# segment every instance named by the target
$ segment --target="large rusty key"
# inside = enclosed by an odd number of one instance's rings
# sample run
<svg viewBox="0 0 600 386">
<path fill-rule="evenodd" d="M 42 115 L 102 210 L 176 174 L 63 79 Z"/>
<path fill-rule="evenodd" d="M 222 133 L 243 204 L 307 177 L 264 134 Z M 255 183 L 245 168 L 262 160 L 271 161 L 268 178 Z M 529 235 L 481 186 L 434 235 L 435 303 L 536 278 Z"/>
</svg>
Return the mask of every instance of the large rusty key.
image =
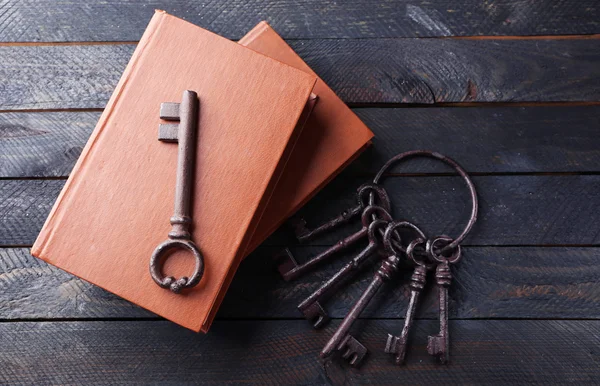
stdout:
<svg viewBox="0 0 600 386">
<path fill-rule="evenodd" d="M 345 210 L 337 216 L 310 231 L 306 226 L 306 221 L 302 218 L 293 218 L 289 220 L 289 224 L 294 228 L 295 235 L 299 242 L 306 242 L 320 235 L 348 222 L 353 218 L 361 214 L 366 206 L 371 205 L 375 205 L 383 207 L 387 212 L 391 212 L 391 203 L 386 191 L 382 186 L 373 184 L 363 184 L 358 189 L 356 194 L 357 198 L 357 205 Z M 373 203 L 369 204 L 370 200 Z"/>
<path fill-rule="evenodd" d="M 336 331 L 321 352 L 321 357 L 326 358 L 330 356 L 336 351 L 340 351 L 343 358 L 349 360 L 351 366 L 358 366 L 367 353 L 367 349 L 354 337 L 350 333 L 350 329 L 359 316 L 364 311 L 371 300 L 384 282 L 391 280 L 399 268 L 400 256 L 396 254 L 391 254 L 384 260 L 379 268 L 376 272 L 370 284 L 353 306 Z M 406 226 L 407 222 L 396 222 L 388 224 L 384 236 L 384 242 L 391 240 L 392 235 L 396 235 L 396 229 L 400 226 Z"/>
<path fill-rule="evenodd" d="M 159 124 L 158 141 L 178 143 L 178 160 L 176 178 L 174 213 L 170 220 L 172 228 L 168 235 L 169 239 L 160 244 L 153 253 L 150 263 L 150 272 L 153 279 L 160 287 L 168 289 L 175 293 L 179 293 L 184 289 L 196 286 L 201 280 L 204 270 L 204 264 L 203 257 L 199 249 L 191 239 L 190 228 L 192 222 L 191 213 L 191 204 L 194 170 L 199 101 L 197 95 L 194 91 L 186 90 L 183 94 L 181 103 L 162 103 L 160 111 L 160 118 L 169 121 L 179 121 L 179 124 Z M 189 278 L 185 276 L 177 280 L 171 276 L 165 277 L 161 271 L 163 258 L 167 252 L 175 249 L 186 249 L 191 252 L 195 259 L 195 268 L 193 273 Z"/>
<path fill-rule="evenodd" d="M 281 253 L 276 256 L 276 259 L 280 261 L 278 269 L 284 280 L 288 281 L 296 278 L 308 272 L 321 263 L 354 244 L 363 239 L 368 235 L 368 229 L 369 225 L 373 220 L 373 215 L 378 215 L 385 218 L 390 218 L 389 214 L 384 208 L 377 206 L 369 206 L 364 209 L 361 217 L 362 223 L 362 228 L 355 233 L 345 238 L 326 250 L 310 259 L 303 264 L 298 264 L 291 253 L 287 248 Z"/>
<path fill-rule="evenodd" d="M 381 234 L 378 230 L 384 230 L 391 220 L 389 216 L 381 220 L 375 220 L 369 226 L 368 232 L 369 244 L 357 255 L 340 269 L 336 274 L 326 281 L 314 292 L 299 305 L 298 308 L 307 320 L 312 321 L 314 328 L 320 328 L 325 325 L 330 318 L 320 302 L 325 301 L 346 282 L 359 272 L 366 266 L 369 259 L 377 250 L 381 244 Z"/>
<path fill-rule="evenodd" d="M 427 348 L 428 354 L 438 358 L 443 365 L 449 362 L 449 343 L 448 320 L 448 289 L 452 280 L 452 275 L 450 269 L 449 264 L 457 262 L 461 256 L 461 249 L 458 245 L 450 257 L 446 257 L 434 250 L 436 242 L 443 241 L 448 243 L 453 240 L 446 236 L 440 236 L 427 242 L 426 250 L 431 259 L 437 262 L 436 273 L 436 283 L 438 288 L 439 306 L 439 313 L 440 331 L 438 335 L 432 336 L 428 336 L 428 341 Z"/>
</svg>

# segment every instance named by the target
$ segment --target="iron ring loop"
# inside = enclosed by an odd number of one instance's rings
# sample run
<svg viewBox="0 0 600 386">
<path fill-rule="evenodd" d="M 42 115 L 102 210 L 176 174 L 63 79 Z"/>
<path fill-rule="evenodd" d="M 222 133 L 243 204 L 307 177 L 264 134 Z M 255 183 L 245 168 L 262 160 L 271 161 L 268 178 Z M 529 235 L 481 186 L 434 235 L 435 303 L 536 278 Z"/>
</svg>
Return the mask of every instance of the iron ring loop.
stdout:
<svg viewBox="0 0 600 386">
<path fill-rule="evenodd" d="M 417 258 L 414 253 L 415 253 L 415 248 L 419 245 L 424 244 L 426 248 L 426 239 L 420 237 L 415 239 L 408 245 L 406 249 L 406 253 L 408 257 L 415 265 L 419 265 L 424 267 L 429 270 L 433 269 L 434 265 L 432 264 L 427 264 L 425 258 Z"/>
<path fill-rule="evenodd" d="M 379 206 L 385 209 L 387 212 L 391 212 L 391 202 L 387 193 L 380 185 L 377 185 L 368 183 L 360 186 L 357 193 L 358 197 L 358 202 L 364 209 L 368 206 Z M 381 202 L 379 203 L 375 203 L 375 195 L 376 193 Z M 368 193 L 368 201 L 363 202 L 363 196 Z"/>
<path fill-rule="evenodd" d="M 402 153 L 395 156 L 386 162 L 374 178 L 373 183 L 378 185 L 384 174 L 391 166 L 405 159 L 419 156 L 433 158 L 441 161 L 452 167 L 462 178 L 465 182 L 470 192 L 470 197 L 472 204 L 470 219 L 460 235 L 451 242 L 442 248 L 439 252 L 440 253 L 446 252 L 455 248 L 463 241 L 472 228 L 477 219 L 478 209 L 478 200 L 476 190 L 472 181 L 464 169 L 455 161 L 448 157 L 436 152 L 427 150 L 415 150 Z"/>
<path fill-rule="evenodd" d="M 169 239 L 160 244 L 153 252 L 150 262 L 150 273 L 154 281 L 162 288 L 169 289 L 174 293 L 180 293 L 183 289 L 195 287 L 200 281 L 204 273 L 204 261 L 203 256 L 194 242 L 190 240 L 176 239 Z M 182 277 L 176 280 L 173 276 L 164 277 L 161 271 L 163 263 L 161 257 L 168 251 L 174 249 L 185 249 L 191 252 L 195 259 L 195 268 L 191 277 Z"/>
<path fill-rule="evenodd" d="M 391 222 L 387 227 L 383 238 L 385 246 L 388 252 L 398 256 L 401 253 L 407 253 L 407 249 L 401 245 L 399 239 L 397 243 L 393 243 L 392 237 L 394 236 L 398 237 L 397 232 L 398 228 L 406 228 L 414 230 L 419 236 L 419 238 L 426 239 L 426 237 L 422 231 L 414 224 L 407 221 L 400 221 L 396 222 Z"/>
<path fill-rule="evenodd" d="M 388 221 L 378 219 L 371 222 L 368 227 L 368 237 L 370 242 L 372 240 L 378 243 L 380 242 L 378 238 L 378 236 L 384 236 L 384 232 L 376 232 L 379 230 L 384 228 L 388 225 Z"/>
<path fill-rule="evenodd" d="M 426 244 L 426 251 L 431 260 L 440 263 L 446 263 L 453 264 L 459 261 L 462 254 L 461 247 L 459 244 L 453 252 L 451 256 L 447 257 L 442 255 L 441 251 L 436 253 L 434 249 L 436 243 L 440 241 L 453 241 L 450 237 L 443 235 L 428 240 Z"/>
<path fill-rule="evenodd" d="M 361 221 L 363 226 L 368 227 L 373 220 L 370 216 L 378 214 L 386 221 L 388 222 L 392 221 L 392 218 L 388 211 L 383 208 L 379 206 L 372 206 L 370 205 L 365 208 L 363 212 L 361 217 Z"/>
</svg>

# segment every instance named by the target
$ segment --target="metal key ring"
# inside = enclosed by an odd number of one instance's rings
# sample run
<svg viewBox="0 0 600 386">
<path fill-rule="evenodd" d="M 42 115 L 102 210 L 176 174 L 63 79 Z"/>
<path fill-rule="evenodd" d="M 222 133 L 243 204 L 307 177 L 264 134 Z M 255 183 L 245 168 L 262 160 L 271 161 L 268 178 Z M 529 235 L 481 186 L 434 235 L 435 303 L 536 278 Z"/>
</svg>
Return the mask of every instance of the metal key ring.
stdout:
<svg viewBox="0 0 600 386">
<path fill-rule="evenodd" d="M 434 248 L 436 243 L 440 241 L 444 241 L 448 242 L 452 240 L 451 238 L 445 235 L 440 236 L 428 240 L 426 244 L 426 252 L 432 261 L 432 262 L 453 264 L 459 261 L 462 254 L 461 247 L 459 244 L 453 252 L 452 255 L 447 257 L 442 255 L 441 252 L 435 252 Z"/>
<path fill-rule="evenodd" d="M 415 231 L 419 236 L 419 238 L 426 239 L 425 235 L 416 225 L 411 223 L 407 221 L 399 221 L 395 222 L 391 222 L 386 229 L 383 239 L 386 250 L 390 253 L 395 255 L 399 255 L 402 253 L 407 253 L 407 248 L 402 246 L 399 239 L 396 244 L 392 242 L 392 236 L 398 237 L 396 231 L 400 228 L 407 228 Z"/>
<path fill-rule="evenodd" d="M 402 153 L 395 156 L 386 162 L 374 178 L 373 183 L 378 185 L 384 174 L 390 167 L 399 162 L 408 158 L 417 157 L 427 157 L 436 159 L 441 161 L 452 167 L 464 180 L 470 192 L 470 196 L 472 204 L 470 219 L 465 227 L 458 237 L 438 251 L 437 253 L 441 253 L 449 251 L 457 247 L 465 238 L 472 228 L 477 219 L 478 209 L 478 200 L 475 186 L 466 172 L 457 162 L 437 152 L 426 150 L 415 150 Z"/>
<path fill-rule="evenodd" d="M 196 286 L 200 281 L 204 272 L 204 263 L 202 254 L 194 242 L 190 240 L 180 239 L 168 239 L 159 245 L 153 252 L 150 263 L 150 273 L 153 279 L 160 287 L 168 289 L 175 293 L 179 293 L 184 289 Z M 161 271 L 162 265 L 161 258 L 167 251 L 175 249 L 186 249 L 190 251 L 195 259 L 195 268 L 191 277 L 184 276 L 177 280 L 172 276 L 164 277 Z"/>
<path fill-rule="evenodd" d="M 426 248 L 426 239 L 420 237 L 415 239 L 408 245 L 406 249 L 406 253 L 409 259 L 416 265 L 423 266 L 428 270 L 432 270 L 435 266 L 433 263 L 427 264 L 427 257 L 425 256 L 418 258 L 415 255 L 415 250 L 418 245 L 424 244 Z"/>
<path fill-rule="evenodd" d="M 367 183 L 360 186 L 357 191 L 358 201 L 359 205 L 362 205 L 364 209 L 368 206 L 378 206 L 384 208 L 387 212 L 391 212 L 391 202 L 388 195 L 384 188 L 379 185 Z M 381 202 L 376 204 L 374 201 L 374 197 L 375 193 Z M 369 200 L 365 200 L 365 194 L 367 199 Z"/>
<path fill-rule="evenodd" d="M 381 216 L 383 220 L 388 222 L 392 221 L 392 218 L 388 211 L 386 211 L 383 207 L 372 205 L 368 205 L 364 210 L 361 217 L 362 225 L 368 227 L 373 220 L 371 216 L 377 214 Z"/>
<path fill-rule="evenodd" d="M 378 232 L 379 229 L 383 230 L 388 226 L 389 222 L 385 220 L 374 220 L 369 224 L 368 229 L 368 239 L 371 240 L 375 240 L 376 243 L 383 242 L 384 242 L 384 237 L 385 233 L 381 232 Z M 378 236 L 383 238 L 379 242 Z"/>
</svg>

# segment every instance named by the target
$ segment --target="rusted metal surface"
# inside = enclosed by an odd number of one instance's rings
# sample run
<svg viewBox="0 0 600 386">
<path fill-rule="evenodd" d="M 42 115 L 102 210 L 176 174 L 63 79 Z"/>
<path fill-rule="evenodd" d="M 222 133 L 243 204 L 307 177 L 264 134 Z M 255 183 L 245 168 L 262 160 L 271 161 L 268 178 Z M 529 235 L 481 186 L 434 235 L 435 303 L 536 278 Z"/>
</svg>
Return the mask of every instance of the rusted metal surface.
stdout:
<svg viewBox="0 0 600 386">
<path fill-rule="evenodd" d="M 371 282 L 367 288 L 351 309 L 329 341 L 321 352 L 321 357 L 326 358 L 330 356 L 336 351 L 342 352 L 342 357 L 348 360 L 352 366 L 359 366 L 367 352 L 366 348 L 350 333 L 350 329 L 356 320 L 365 309 L 371 300 L 375 295 L 383 283 L 392 279 L 398 270 L 402 256 L 393 252 L 394 248 L 391 244 L 392 237 L 400 227 L 406 227 L 415 230 L 420 234 L 423 233 L 413 224 L 403 221 L 401 222 L 391 222 L 387 225 L 384 236 L 384 243 L 386 252 L 390 253 L 383 261 L 380 267 L 375 273 Z"/>
<path fill-rule="evenodd" d="M 321 286 L 299 305 L 298 308 L 303 314 L 306 319 L 313 322 L 313 328 L 322 328 L 330 318 L 321 304 L 321 302 L 326 300 L 346 282 L 365 267 L 365 265 L 380 247 L 382 242 L 379 230 L 385 229 L 392 217 L 387 213 L 383 220 L 376 220 L 371 223 L 368 228 L 368 232 L 369 244 L 337 272 L 328 280 L 324 282 Z"/>
<path fill-rule="evenodd" d="M 431 260 L 437 263 L 435 278 L 438 289 L 440 330 L 438 334 L 433 336 L 428 336 L 427 350 L 429 354 L 438 358 L 442 364 L 446 364 L 449 362 L 450 348 L 448 325 L 448 289 L 452 281 L 452 276 L 449 264 L 455 264 L 461 257 L 461 249 L 460 245 L 455 248 L 450 256 L 446 257 L 440 253 L 435 252 L 435 244 L 440 241 L 448 244 L 453 240 L 449 237 L 445 236 L 439 236 L 428 241 L 426 247 L 427 254 Z"/>
<path fill-rule="evenodd" d="M 385 281 L 389 281 L 399 269 L 399 263 L 404 257 L 415 266 L 410 284 L 411 294 L 403 329 L 399 336 L 388 334 L 385 352 L 395 355 L 395 363 L 402 364 L 405 359 L 409 334 L 417 307 L 420 294 L 425 286 L 427 271 L 435 269 L 439 296 L 440 334 L 429 336 L 427 348 L 429 354 L 438 358 L 442 364 L 449 362 L 448 305 L 448 288 L 453 280 L 449 264 L 455 264 L 461 257 L 460 245 L 477 221 L 478 203 L 475 187 L 465 170 L 453 160 L 436 152 L 424 150 L 417 150 L 399 154 L 391 159 L 379 170 L 372 183 L 361 186 L 358 191 L 358 204 L 312 231 L 307 230 L 304 220 L 296 221 L 296 237 L 303 242 L 348 222 L 352 218 L 361 213 L 362 228 L 302 265 L 298 264 L 288 250 L 283 253 L 284 262 L 279 265 L 280 272 L 287 281 L 298 277 L 368 235 L 369 245 L 345 265 L 298 306 L 299 311 L 318 329 L 331 319 L 321 303 L 329 298 L 357 273 L 374 261 L 370 256 L 386 256 L 369 285 L 351 309 L 321 352 L 321 358 L 329 358 L 337 351 L 354 366 L 359 366 L 368 350 L 349 332 L 352 326 Z M 428 237 L 415 225 L 407 221 L 394 221 L 391 215 L 391 207 L 387 193 L 381 183 L 386 174 L 397 164 L 412 157 L 427 157 L 439 160 L 452 167 L 462 178 L 468 187 L 471 201 L 470 217 L 462 232 L 454 239 L 447 236 Z M 416 235 L 405 240 L 400 234 L 401 228 L 406 228 Z M 385 203 L 385 208 L 376 204 Z"/>
<path fill-rule="evenodd" d="M 159 245 L 155 250 L 150 261 L 150 273 L 154 281 L 163 288 L 169 289 L 175 293 L 179 293 L 184 289 L 196 286 L 200 281 L 204 272 L 204 259 L 199 249 L 191 238 L 190 227 L 192 222 L 191 208 L 196 142 L 196 137 L 199 103 L 197 95 L 194 91 L 185 90 L 183 95 L 181 103 L 163 103 L 160 116 L 164 120 L 175 121 L 179 120 L 179 124 L 160 124 L 159 129 L 159 140 L 166 142 L 178 142 L 178 160 L 176 178 L 174 213 L 170 220 L 172 228 L 168 235 L 168 239 Z M 195 257 L 195 269 L 191 276 L 177 279 L 171 276 L 165 277 L 162 272 L 162 268 L 167 252 L 177 249 L 186 249 Z"/>
<path fill-rule="evenodd" d="M 362 213 L 361 220 L 363 225 L 361 229 L 353 234 L 345 238 L 326 250 L 302 264 L 298 264 L 288 248 L 276 257 L 280 262 L 278 269 L 283 278 L 287 281 L 294 279 L 310 271 L 320 264 L 342 251 L 355 244 L 359 241 L 367 237 L 369 226 L 372 221 L 372 216 L 376 214 L 383 216 L 389 215 L 387 211 L 381 207 L 377 206 L 367 206 Z"/>
<path fill-rule="evenodd" d="M 426 150 L 415 150 L 398 154 L 386 162 L 376 175 L 373 181 L 373 184 L 380 185 L 387 172 L 394 166 L 407 159 L 417 157 L 426 157 L 436 159 L 445 163 L 454 169 L 462 178 L 465 182 L 469 190 L 470 198 L 472 204 L 471 209 L 470 218 L 462 232 L 448 244 L 444 246 L 440 252 L 445 253 L 455 249 L 465 238 L 468 234 L 477 220 L 478 210 L 478 200 L 475 187 L 471 179 L 467 173 L 457 162 L 450 158 L 437 152 Z"/>
<path fill-rule="evenodd" d="M 295 232 L 296 237 L 299 242 L 306 242 L 313 239 L 318 236 L 334 229 L 348 222 L 357 216 L 362 214 L 366 206 L 371 205 L 381 206 L 385 211 L 390 212 L 391 208 L 391 203 L 386 191 L 380 186 L 373 184 L 364 184 L 359 187 L 357 191 L 357 205 L 343 211 L 342 213 L 312 230 L 309 230 L 306 226 L 306 221 L 302 218 L 294 218 L 289 221 Z"/>
<path fill-rule="evenodd" d="M 413 273 L 411 277 L 410 287 L 411 291 L 410 299 L 405 318 L 404 326 L 400 336 L 395 336 L 388 334 L 385 350 L 386 353 L 395 354 L 395 360 L 396 364 L 403 364 L 406 354 L 408 334 L 412 326 L 413 320 L 415 315 L 420 294 L 425 286 L 427 272 L 431 267 L 424 258 L 415 255 L 415 248 L 421 245 L 425 245 L 426 241 L 424 237 L 418 237 L 409 244 L 406 251 L 406 255 L 415 265 Z"/>
</svg>

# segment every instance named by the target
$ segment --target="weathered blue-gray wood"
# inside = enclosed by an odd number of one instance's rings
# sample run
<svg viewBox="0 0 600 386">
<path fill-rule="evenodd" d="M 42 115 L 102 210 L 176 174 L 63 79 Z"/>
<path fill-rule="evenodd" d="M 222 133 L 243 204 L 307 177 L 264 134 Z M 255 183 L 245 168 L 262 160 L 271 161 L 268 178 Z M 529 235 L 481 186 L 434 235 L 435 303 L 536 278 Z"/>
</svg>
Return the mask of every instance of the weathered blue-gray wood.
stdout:
<svg viewBox="0 0 600 386">
<path fill-rule="evenodd" d="M 416 39 L 322 39 L 290 42 L 293 49 L 349 104 L 400 103 L 430 104 L 444 102 L 525 102 L 600 101 L 600 39 L 494 40 Z M 0 70 L 0 110 L 91 108 L 103 108 L 114 89 L 135 47 L 133 44 L 109 45 L 0 46 L 1 63 Z"/>
</svg>

